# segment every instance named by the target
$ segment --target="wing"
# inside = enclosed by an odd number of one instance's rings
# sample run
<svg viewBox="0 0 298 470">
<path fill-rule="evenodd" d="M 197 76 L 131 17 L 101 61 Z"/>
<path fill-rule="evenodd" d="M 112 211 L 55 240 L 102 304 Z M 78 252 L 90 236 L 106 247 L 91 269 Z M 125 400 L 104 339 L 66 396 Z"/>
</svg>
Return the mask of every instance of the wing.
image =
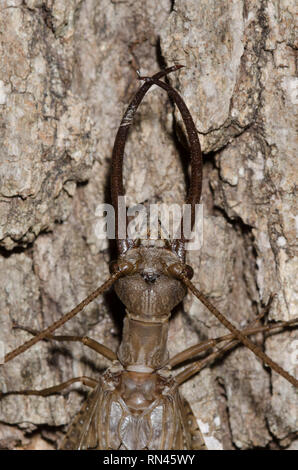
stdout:
<svg viewBox="0 0 298 470">
<path fill-rule="evenodd" d="M 59 450 L 77 450 L 96 449 L 98 445 L 98 413 L 97 411 L 102 398 L 102 388 L 100 383 L 93 391 L 92 390 L 83 404 L 80 410 L 71 423 L 67 433 L 59 447 Z"/>
<path fill-rule="evenodd" d="M 144 413 L 137 417 L 130 412 L 120 398 L 100 383 L 90 394 L 71 424 L 59 448 L 61 450 L 114 449 L 134 449 L 142 448 L 155 449 L 174 449 L 207 450 L 205 442 L 189 404 L 178 392 L 169 399 L 165 397 L 153 407 L 149 407 Z"/>
<path fill-rule="evenodd" d="M 185 398 L 181 397 L 181 418 L 184 426 L 185 434 L 186 445 L 189 450 L 208 450 L 204 440 L 204 438 L 197 423 L 196 419 L 190 406 L 188 402 Z"/>
</svg>

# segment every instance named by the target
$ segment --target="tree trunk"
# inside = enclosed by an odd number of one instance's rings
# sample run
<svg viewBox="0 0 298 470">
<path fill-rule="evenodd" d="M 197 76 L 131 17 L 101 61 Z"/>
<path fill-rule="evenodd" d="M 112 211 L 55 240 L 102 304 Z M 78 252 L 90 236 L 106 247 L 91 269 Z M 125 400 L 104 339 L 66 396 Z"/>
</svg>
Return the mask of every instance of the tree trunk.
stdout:
<svg viewBox="0 0 298 470">
<path fill-rule="evenodd" d="M 277 294 L 270 310 L 270 321 L 287 320 L 297 316 L 294 283 L 297 273 L 297 262 L 294 257 L 295 237 L 295 138 L 293 116 L 295 100 L 294 23 L 294 3 L 263 0 L 199 0 L 124 1 L 112 0 L 2 0 L 0 10 L 0 98 L 1 120 L 0 187 L 0 339 L 7 353 L 32 336 L 13 327 L 13 322 L 41 330 L 72 308 L 108 277 L 108 265 L 115 253 L 114 245 L 98 237 L 100 203 L 110 202 L 109 187 L 112 145 L 123 112 L 139 85 L 135 71 L 139 66 L 143 75 L 152 74 L 165 66 L 181 63 L 186 66 L 168 79 L 177 88 L 189 107 L 198 130 L 204 154 L 204 243 L 201 251 L 189 251 L 187 261 L 195 268 L 194 282 L 234 324 L 243 327 L 265 308 L 271 293 Z M 185 384 L 181 389 L 192 406 L 209 449 L 296 448 L 297 408 L 293 386 L 264 366 L 246 348 L 238 348 Z M 186 193 L 187 167 L 184 132 L 180 117 L 163 91 L 153 88 L 138 111 L 125 151 L 125 183 L 129 204 L 149 202 L 182 203 Z M 5 448 L 53 449 L 83 400 L 82 387 L 73 387 L 69 394 L 40 397 L 8 396 L 0 402 L 0 447 Z M 80 375 L 98 377 L 109 362 L 80 345 L 41 342 L 1 368 L 0 387 L 4 390 L 41 389 Z M 116 350 L 120 339 L 124 309 L 112 291 L 94 302 L 56 333 L 87 335 Z M 189 294 L 183 305 L 173 316 L 168 343 L 172 354 L 204 339 L 225 334 L 226 330 Z M 295 374 L 295 331 L 287 331 L 265 339 L 261 335 L 255 340 L 275 360 L 290 373 Z"/>
</svg>

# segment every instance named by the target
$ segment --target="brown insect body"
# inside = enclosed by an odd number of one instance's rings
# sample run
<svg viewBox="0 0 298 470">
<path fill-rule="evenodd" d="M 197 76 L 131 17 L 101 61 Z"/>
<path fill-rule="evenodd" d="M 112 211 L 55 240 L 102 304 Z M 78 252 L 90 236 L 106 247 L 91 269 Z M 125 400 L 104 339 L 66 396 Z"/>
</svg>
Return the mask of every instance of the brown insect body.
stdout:
<svg viewBox="0 0 298 470">
<path fill-rule="evenodd" d="M 178 389 L 178 384 L 166 366 L 169 356 L 167 348 L 168 324 L 172 309 L 183 299 L 187 290 L 181 281 L 168 274 L 168 267 L 180 262 L 184 255 L 183 239 L 178 247 L 164 248 L 136 246 L 134 240 L 120 240 L 117 233 L 118 247 L 120 254 L 118 263 L 134 266 L 132 271 L 115 282 L 114 287 L 117 294 L 126 307 L 122 340 L 117 354 L 120 365 L 107 369 L 95 393 L 93 415 L 94 424 L 89 427 L 94 428 L 96 437 L 93 444 L 100 449 L 190 449 L 192 445 L 182 402 Z M 123 152 L 128 130 L 135 112 L 150 84 L 145 84 L 129 106 L 123 118 L 115 141 L 113 153 L 112 190 L 113 203 L 117 213 L 118 197 L 124 194 L 122 179 Z M 200 184 L 196 184 L 196 190 L 190 195 L 192 206 L 198 201 L 200 194 Z M 81 448 L 88 448 L 88 432 L 79 438 Z M 196 142 L 200 157 L 200 147 L 195 130 L 192 128 L 193 134 L 188 136 Z M 68 434 L 62 448 L 72 447 L 71 438 Z M 193 120 L 188 115 L 191 124 L 187 126 L 188 132 Z M 200 175 L 197 167 L 195 174 Z M 165 74 L 161 72 L 156 78 Z M 201 442 L 202 447 L 206 446 Z"/>
<path fill-rule="evenodd" d="M 178 384 L 167 366 L 169 356 L 167 348 L 168 324 L 172 309 L 182 300 L 187 291 L 181 282 L 168 275 L 167 267 L 179 261 L 177 255 L 164 248 L 140 247 L 131 249 L 118 261 L 130 263 L 137 267 L 134 272 L 116 281 L 115 290 L 127 309 L 121 343 L 118 352 L 119 363 L 108 369 L 101 379 L 99 385 L 92 396 L 87 412 L 90 417 L 90 423 L 87 429 L 78 425 L 80 418 L 76 419 L 62 445 L 64 449 L 76 447 L 84 450 L 91 446 L 100 449 L 185 449 L 202 448 L 206 447 L 199 431 L 190 433 L 190 424 L 194 423 L 186 415 L 185 406 L 178 390 Z"/>
<path fill-rule="evenodd" d="M 100 383 L 87 402 L 87 407 L 83 406 L 82 413 L 76 418 L 62 444 L 61 449 L 118 449 L 122 450 L 193 449 L 181 399 L 178 390 L 178 386 L 170 375 L 166 377 L 167 370 L 162 369 L 158 372 L 147 374 L 136 372 L 131 372 L 116 366 L 108 369 L 102 377 Z"/>
<path fill-rule="evenodd" d="M 122 168 L 125 143 L 134 114 L 146 93 L 153 84 L 165 89 L 180 110 L 188 134 L 192 170 L 187 201 L 191 206 L 192 223 L 195 206 L 200 200 L 202 177 L 202 160 L 200 146 L 195 126 L 186 105 L 178 93 L 170 86 L 158 79 L 182 66 L 174 66 L 145 80 L 127 109 L 121 122 L 114 144 L 112 171 L 112 198 L 116 216 L 116 237 L 119 255 L 117 262 L 112 264 L 112 276 L 77 306 L 42 332 L 36 332 L 27 328 L 34 337 L 5 356 L 5 363 L 22 353 L 42 339 L 64 341 L 79 341 L 114 362 L 98 380 L 86 377 L 76 377 L 62 384 L 42 390 L 11 391 L 3 394 L 39 395 L 44 396 L 59 392 L 74 382 L 81 382 L 94 388 L 71 425 L 61 445 L 60 449 L 195 449 L 206 450 L 205 443 L 189 405 L 180 395 L 178 389 L 181 384 L 223 353 L 241 342 L 284 378 L 297 387 L 297 380 L 274 362 L 247 337 L 259 331 L 267 331 L 275 327 L 260 327 L 254 323 L 242 331 L 237 330 L 209 301 L 191 282 L 192 269 L 185 264 L 185 241 L 183 235 L 178 239 L 155 244 L 119 237 L 117 204 L 119 196 L 123 196 Z M 54 331 L 68 321 L 113 284 L 116 292 L 126 308 L 122 339 L 117 354 L 105 346 L 87 337 L 69 336 L 53 336 Z M 185 296 L 187 288 L 230 330 L 231 334 L 193 346 L 170 359 L 167 347 L 169 318 L 173 309 Z M 192 358 L 223 341 L 227 342 L 223 348 L 191 364 L 175 376 L 170 369 Z M 282 323 L 276 326 L 289 326 L 294 321 Z M 180 228 L 184 227 L 183 217 Z"/>
</svg>

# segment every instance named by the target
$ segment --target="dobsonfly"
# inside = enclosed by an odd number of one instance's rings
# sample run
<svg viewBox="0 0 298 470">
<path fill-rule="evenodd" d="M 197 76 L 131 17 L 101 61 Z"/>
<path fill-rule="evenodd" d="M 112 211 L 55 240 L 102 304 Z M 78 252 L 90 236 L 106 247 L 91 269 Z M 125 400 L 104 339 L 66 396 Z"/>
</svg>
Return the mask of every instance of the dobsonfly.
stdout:
<svg viewBox="0 0 298 470">
<path fill-rule="evenodd" d="M 5 356 L 6 363 L 41 340 L 72 341 L 80 342 L 112 361 L 111 365 L 98 380 L 84 376 L 72 378 L 61 384 L 41 390 L 9 391 L 1 394 L 0 398 L 12 394 L 48 396 L 61 391 L 77 381 L 93 388 L 74 420 L 60 445 L 60 449 L 126 449 L 207 450 L 204 439 L 189 404 L 179 393 L 180 385 L 229 350 L 241 342 L 265 363 L 297 388 L 297 380 L 272 360 L 249 339 L 250 335 L 293 325 L 297 320 L 282 322 L 269 326 L 258 326 L 258 321 L 264 314 L 259 315 L 255 321 L 243 330 L 239 330 L 213 306 L 191 281 L 193 272 L 191 267 L 185 264 L 184 218 L 180 221 L 181 237 L 161 242 L 128 238 L 127 231 L 122 239 L 118 222 L 118 199 L 125 194 L 122 179 L 122 169 L 125 143 L 135 112 L 152 84 L 164 89 L 177 106 L 184 121 L 189 143 L 191 168 L 190 187 L 186 202 L 191 206 L 191 221 L 193 225 L 196 205 L 200 201 L 202 182 L 202 159 L 199 139 L 192 117 L 182 98 L 175 89 L 159 79 L 183 66 L 176 65 L 149 77 L 140 77 L 144 82 L 135 95 L 123 117 L 115 139 L 112 157 L 112 176 L 111 181 L 112 201 L 115 212 L 115 231 L 119 258 L 111 266 L 111 277 L 73 309 L 42 332 L 23 327 L 33 335 L 31 339 Z M 126 308 L 122 339 L 117 353 L 100 343 L 88 337 L 72 336 L 56 336 L 52 333 L 72 318 L 93 300 L 112 286 Z M 224 336 L 195 345 L 169 358 L 167 347 L 168 326 L 172 310 L 186 295 L 188 288 L 231 333 Z M 183 370 L 175 374 L 172 369 L 180 364 L 185 366 Z M 213 352 L 198 359 L 198 355 L 206 352 L 211 348 L 215 348 Z M 197 358 L 194 362 L 184 365 L 193 358 Z"/>
</svg>

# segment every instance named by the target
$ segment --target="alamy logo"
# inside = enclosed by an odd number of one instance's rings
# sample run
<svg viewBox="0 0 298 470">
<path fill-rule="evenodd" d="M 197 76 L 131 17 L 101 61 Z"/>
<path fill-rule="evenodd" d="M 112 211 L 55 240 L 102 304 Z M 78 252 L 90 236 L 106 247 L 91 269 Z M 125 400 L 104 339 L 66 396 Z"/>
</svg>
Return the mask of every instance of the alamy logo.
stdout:
<svg viewBox="0 0 298 470">
<path fill-rule="evenodd" d="M 185 242 L 185 249 L 190 251 L 201 249 L 203 242 L 203 204 L 195 204 L 194 224 L 192 228 L 191 221 L 191 204 L 185 204 L 181 206 L 177 204 L 151 204 L 147 206 L 140 204 L 127 208 L 124 195 L 118 198 L 118 235 L 121 240 L 127 237 L 134 240 L 138 239 L 143 240 L 157 240 L 162 239 L 171 240 L 180 239 L 183 234 Z M 98 239 L 115 239 L 116 235 L 116 228 L 115 211 L 113 205 L 109 204 L 98 204 L 95 214 L 97 219 L 95 226 L 95 234 Z"/>
</svg>

